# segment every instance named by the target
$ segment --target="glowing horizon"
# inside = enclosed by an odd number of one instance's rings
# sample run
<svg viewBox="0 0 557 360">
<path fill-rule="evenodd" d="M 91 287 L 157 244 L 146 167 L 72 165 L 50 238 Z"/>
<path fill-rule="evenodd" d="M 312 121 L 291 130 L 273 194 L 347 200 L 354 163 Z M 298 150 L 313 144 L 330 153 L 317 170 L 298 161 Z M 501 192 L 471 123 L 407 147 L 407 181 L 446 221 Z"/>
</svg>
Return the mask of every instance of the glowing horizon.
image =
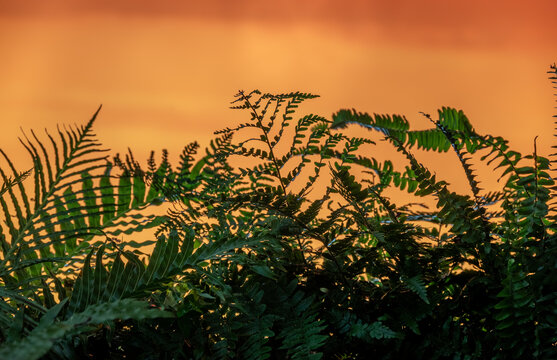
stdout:
<svg viewBox="0 0 557 360">
<path fill-rule="evenodd" d="M 114 152 L 125 152 L 129 145 L 142 160 L 150 150 L 168 149 L 175 159 L 186 143 L 196 140 L 204 147 L 208 145 L 213 131 L 246 120 L 246 114 L 227 109 L 237 89 L 259 89 L 265 92 L 305 91 L 321 95 L 300 110 L 328 116 L 341 108 L 354 108 L 361 112 L 405 114 L 415 129 L 429 126 L 419 111 L 435 114 L 438 108 L 449 106 L 464 110 L 478 131 L 504 136 L 521 152 L 531 152 L 534 138 L 537 134 L 540 153 L 549 154 L 553 139 L 554 98 L 546 73 L 549 64 L 557 60 L 557 49 L 554 44 L 557 22 L 553 19 L 557 6 L 554 1 L 507 1 L 504 8 L 491 2 L 402 1 L 398 2 L 356 1 L 347 6 L 340 0 L 274 3 L 243 0 L 232 4 L 214 0 L 206 2 L 144 1 L 49 1 L 48 6 L 42 1 L 11 2 L 0 0 L 0 116 L 2 120 L 1 147 L 13 156 L 25 155 L 16 138 L 20 133 L 19 128 L 39 130 L 61 124 L 86 122 L 101 103 L 103 107 L 96 125 L 99 140 Z M 442 170 L 444 161 L 430 158 Z M 449 172 L 444 178 L 456 181 Z"/>
</svg>

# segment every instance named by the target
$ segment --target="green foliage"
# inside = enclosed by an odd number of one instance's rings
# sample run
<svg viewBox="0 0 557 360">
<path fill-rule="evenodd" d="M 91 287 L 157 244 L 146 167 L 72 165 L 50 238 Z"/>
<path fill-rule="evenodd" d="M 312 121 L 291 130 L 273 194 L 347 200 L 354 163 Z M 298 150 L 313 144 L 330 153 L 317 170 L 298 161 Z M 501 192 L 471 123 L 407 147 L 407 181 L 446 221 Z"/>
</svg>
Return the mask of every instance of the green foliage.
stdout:
<svg viewBox="0 0 557 360">
<path fill-rule="evenodd" d="M 133 211 L 152 202 L 155 196 L 141 197 L 134 191 L 135 203 L 130 203 L 132 181 L 135 190 L 145 185 L 142 178 L 116 177 L 117 184 L 113 184 L 112 166 L 107 160 L 106 152 L 94 138 L 92 127 L 98 111 L 85 126 L 58 131 L 59 144 L 47 133 L 51 146 L 51 151 L 32 133 L 34 142 L 25 137 L 21 141 L 31 157 L 34 165 L 32 191 L 26 187 L 10 158 L 1 150 L 2 155 L 9 169 L 0 168 L 0 175 L 4 180 L 4 195 L 0 199 L 1 211 L 5 221 L 0 231 L 0 241 L 2 245 L 2 260 L 0 264 L 0 275 L 5 284 L 12 288 L 29 288 L 27 294 L 33 293 L 41 278 L 45 281 L 55 281 L 54 276 L 74 276 L 79 257 L 88 252 L 96 235 L 113 237 L 123 233 L 131 233 L 155 226 L 161 221 L 157 217 L 134 214 Z M 48 287 L 43 287 L 44 302 L 50 296 Z M 18 181 L 13 182 L 7 176 L 10 171 Z"/>
<path fill-rule="evenodd" d="M 57 340 L 63 339 L 66 334 L 71 333 L 74 335 L 84 332 L 89 332 L 95 325 L 118 319 L 127 319 L 132 318 L 138 320 L 152 318 L 168 317 L 173 315 L 157 309 L 150 308 L 148 303 L 142 301 L 130 299 L 125 299 L 107 303 L 101 303 L 87 307 L 83 312 L 77 313 L 65 320 L 55 322 L 56 317 L 65 303 L 64 300 L 51 309 L 41 318 L 41 322 L 23 339 L 5 343 L 0 350 L 0 357 L 18 360 L 28 360 L 39 359 L 49 351 Z M 72 344 L 63 344 L 68 348 Z"/>
<path fill-rule="evenodd" d="M 316 96 L 307 93 L 269 94 L 239 92 L 232 107 L 250 113 L 249 122 L 221 130 L 201 157 L 196 142 L 185 147 L 174 169 L 165 150 L 158 166 L 152 153 L 144 169 L 130 152 L 123 158 L 116 156 L 110 163 L 92 137 L 91 126 L 95 117 L 84 127 L 60 132 L 60 144 L 49 136 L 53 148 L 49 153 L 36 136 L 23 142 L 33 159 L 32 184 L 25 183 L 32 171 L 19 172 L 2 152 L 9 168 L 0 171 L 4 181 L 0 201 L 3 213 L 0 302 L 1 356 L 13 358 L 50 358 L 305 359 L 460 359 L 555 358 L 557 338 L 557 255 L 555 185 L 551 175 L 555 168 L 555 153 L 547 158 L 538 155 L 535 140 L 532 154 L 523 156 L 500 137 L 478 134 L 462 111 L 440 108 L 436 119 L 425 113 L 433 128 L 413 131 L 404 116 L 360 113 L 354 110 L 340 110 L 330 119 L 311 114 L 295 119 L 297 107 Z M 420 162 L 413 149 L 444 153 L 454 151 L 470 190 L 461 195 Z M 403 169 L 371 155 L 377 134 L 408 160 Z M 502 188 L 488 193 L 481 188 L 474 166 L 481 161 L 492 167 Z M 142 230 L 157 225 L 156 241 L 138 243 L 130 240 L 119 243 L 113 237 Z M 139 211 L 167 200 L 172 205 L 166 217 L 150 217 Z M 393 191 L 404 191 L 410 201 L 397 205 L 389 198 Z M 348 135 L 347 127 L 362 127 L 358 137 Z M 150 255 L 141 251 L 144 244 L 155 244 Z M 552 65 L 549 78 L 556 84 L 557 68 Z"/>
</svg>

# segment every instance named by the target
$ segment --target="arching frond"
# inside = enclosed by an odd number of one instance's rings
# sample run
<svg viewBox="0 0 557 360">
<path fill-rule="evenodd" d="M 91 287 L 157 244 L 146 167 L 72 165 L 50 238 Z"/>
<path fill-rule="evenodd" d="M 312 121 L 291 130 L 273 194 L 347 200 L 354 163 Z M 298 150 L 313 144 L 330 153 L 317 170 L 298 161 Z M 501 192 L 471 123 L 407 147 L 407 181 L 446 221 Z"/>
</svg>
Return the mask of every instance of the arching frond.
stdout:
<svg viewBox="0 0 557 360">
<path fill-rule="evenodd" d="M 0 150 L 7 167 L 0 167 L 0 174 L 5 184 L 10 184 L 0 198 L 0 212 L 4 221 L 0 228 L 0 236 L 2 240 L 2 256 L 0 262 L 0 274 L 5 285 L 28 288 L 36 277 L 49 277 L 49 272 L 70 277 L 80 262 L 80 257 L 87 253 L 95 236 L 114 237 L 122 233 L 131 233 L 155 226 L 161 221 L 156 216 L 142 216 L 134 212 L 153 202 L 161 195 L 153 189 L 148 191 L 142 178 L 123 176 L 115 176 L 105 151 L 95 137 L 92 127 L 100 109 L 84 126 L 58 129 L 58 140 L 47 133 L 50 144 L 50 148 L 41 141 L 32 130 L 30 139 L 26 134 L 21 142 L 33 161 L 33 173 L 31 184 L 21 179 L 30 173 L 20 173 L 6 153 Z M 50 291 L 47 284 L 43 289 L 45 302 Z"/>
</svg>

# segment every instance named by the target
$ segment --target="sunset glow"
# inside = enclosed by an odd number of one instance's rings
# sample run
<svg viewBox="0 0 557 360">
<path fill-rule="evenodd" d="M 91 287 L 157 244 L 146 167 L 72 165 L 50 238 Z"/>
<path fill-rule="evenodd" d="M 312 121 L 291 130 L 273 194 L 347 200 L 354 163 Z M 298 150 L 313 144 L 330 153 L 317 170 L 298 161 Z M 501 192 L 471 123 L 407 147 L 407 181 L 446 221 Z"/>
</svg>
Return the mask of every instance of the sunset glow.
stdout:
<svg viewBox="0 0 557 360">
<path fill-rule="evenodd" d="M 549 64 L 557 61 L 557 23 L 552 19 L 557 9 L 556 1 L 411 1 L 282 1 L 268 2 L 251 0 L 190 2 L 166 1 L 30 1 L 21 2 L 0 0 L 0 95 L 1 147 L 16 157 L 23 153 L 16 137 L 21 134 L 19 127 L 30 129 L 52 128 L 57 124 L 84 123 L 101 103 L 104 105 L 95 128 L 101 141 L 115 152 L 124 152 L 129 145 L 142 159 L 152 150 L 168 149 L 175 158 L 185 144 L 195 140 L 207 146 L 214 130 L 246 120 L 245 114 L 227 109 L 238 89 L 272 92 L 306 91 L 321 95 L 319 99 L 307 103 L 301 110 L 327 115 L 343 107 L 368 112 L 405 114 L 416 128 L 429 126 L 419 111 L 435 114 L 442 105 L 463 109 L 479 132 L 505 136 L 520 151 L 531 152 L 534 136 L 539 135 L 539 148 L 547 155 L 554 143 L 552 119 L 554 100 L 546 72 Z M 430 159 L 442 168 L 443 160 Z M 446 179 L 459 182 L 448 173 Z"/>
</svg>

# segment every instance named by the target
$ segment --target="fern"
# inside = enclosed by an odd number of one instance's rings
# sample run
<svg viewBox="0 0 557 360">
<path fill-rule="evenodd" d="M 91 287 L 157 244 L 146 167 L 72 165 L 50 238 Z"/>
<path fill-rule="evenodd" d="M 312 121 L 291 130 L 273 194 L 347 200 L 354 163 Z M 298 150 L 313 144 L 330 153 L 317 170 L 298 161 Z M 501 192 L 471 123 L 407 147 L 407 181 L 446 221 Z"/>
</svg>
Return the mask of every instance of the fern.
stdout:
<svg viewBox="0 0 557 360">
<path fill-rule="evenodd" d="M 95 267 L 91 267 L 92 250 L 86 257 L 82 271 L 75 283 L 68 309 L 70 313 L 76 312 L 94 304 L 133 297 L 141 298 L 153 291 L 159 289 L 165 289 L 165 284 L 174 277 L 189 269 L 201 269 L 198 264 L 224 256 L 231 251 L 249 245 L 249 241 L 239 239 L 202 245 L 196 248 L 192 241 L 182 240 L 176 232 L 171 232 L 168 237 L 160 236 L 149 259 L 147 267 L 133 252 L 125 251 L 117 255 L 109 270 L 103 264 L 103 258 L 105 247 L 101 246 L 96 253 Z M 124 265 L 123 258 L 128 261 Z"/>
<path fill-rule="evenodd" d="M 414 277 L 406 279 L 403 280 L 405 284 L 408 288 L 419 296 L 421 300 L 428 304 L 430 303 L 428 298 L 427 295 L 427 290 L 425 285 L 423 281 L 420 276 L 414 276 Z"/>
<path fill-rule="evenodd" d="M 146 205 L 153 201 L 157 194 L 141 198 L 139 191 L 143 185 L 142 179 L 119 178 L 117 186 L 112 184 L 111 166 L 104 151 L 94 137 L 92 127 L 98 112 L 85 126 L 58 131 L 60 145 L 47 133 L 51 143 L 51 153 L 32 131 L 34 142 L 25 137 L 22 143 L 34 162 L 33 193 L 29 192 L 20 180 L 16 186 L 9 187 L 0 199 L 7 235 L 1 235 L 3 256 L 0 266 L 0 271 L 3 275 L 4 284 L 14 286 L 18 283 L 24 286 L 29 279 L 39 276 L 48 277 L 48 273 L 71 275 L 75 268 L 67 265 L 75 265 L 88 248 L 96 235 L 116 236 L 122 232 L 129 233 L 157 225 L 154 217 L 142 217 L 140 222 L 130 211 Z M 18 178 L 19 173 L 7 155 L 1 152 L 11 173 Z M 7 170 L 0 169 L 0 173 L 5 183 L 9 182 Z M 132 186 L 135 203 L 131 204 Z M 46 286 L 43 290 L 46 296 L 50 290 Z"/>
<path fill-rule="evenodd" d="M 508 350 L 512 350 L 513 358 L 521 358 L 528 355 L 525 353 L 532 342 L 534 332 L 532 311 L 534 306 L 534 300 L 533 295 L 529 290 L 529 284 L 525 274 L 520 269 L 518 265 L 511 258 L 508 265 L 508 274 L 503 283 L 505 288 L 497 295 L 501 300 L 495 306 L 497 313 L 494 318 L 497 321 L 496 328 L 500 335 L 501 339 L 501 349 L 505 348 L 505 357 L 509 354 Z M 506 348 L 509 343 L 512 349 Z M 504 341 L 508 339 L 512 342 Z"/>
<path fill-rule="evenodd" d="M 397 337 L 396 333 L 384 325 L 381 321 L 377 321 L 371 324 L 365 324 L 360 321 L 355 321 L 350 330 L 349 334 L 354 337 L 366 340 L 371 339 L 392 339 Z"/>
<path fill-rule="evenodd" d="M 31 131 L 32 139 L 25 135 L 21 142 L 31 157 L 34 165 L 31 186 L 27 186 L 25 178 L 30 177 L 31 171 L 20 173 L 7 155 L 0 150 L 8 169 L 0 168 L 0 175 L 4 181 L 0 201 L 1 210 L 4 222 L 0 228 L 2 255 L 0 263 L 1 292 L 3 297 L 1 311 L 5 323 L 9 322 L 9 317 L 20 312 L 26 326 L 22 330 L 34 339 L 44 337 L 50 331 L 59 333 L 68 326 L 34 332 L 35 319 L 47 316 L 50 310 L 58 306 L 57 300 L 65 302 L 71 293 L 71 286 L 85 254 L 93 247 L 103 243 L 97 236 L 107 239 L 106 249 L 112 258 L 120 251 L 111 238 L 123 233 L 128 234 L 156 226 L 163 218 L 137 212 L 155 201 L 161 194 L 152 187 L 148 192 L 142 177 L 112 176 L 112 168 L 105 151 L 95 138 L 92 128 L 100 108 L 85 126 L 58 129 L 58 142 L 48 133 L 50 149 Z M 131 242 L 127 246 L 140 247 L 146 243 Z M 53 342 L 43 339 L 44 350 Z"/>
<path fill-rule="evenodd" d="M 129 299 L 125 299 L 107 303 L 102 303 L 87 307 L 83 312 L 77 313 L 66 320 L 60 321 L 55 321 L 58 314 L 64 305 L 66 301 L 61 302 L 47 312 L 42 318 L 40 324 L 36 327 L 24 338 L 18 341 L 14 341 L 5 343 L 0 347 L 0 357 L 5 358 L 27 360 L 39 359 L 51 349 L 55 342 L 59 341 L 69 334 L 76 335 L 80 333 L 90 331 L 91 327 L 98 324 L 118 319 L 128 319 L 132 318 L 138 320 L 152 318 L 168 317 L 173 315 L 166 312 L 156 309 L 151 308 L 147 302 Z"/>
<path fill-rule="evenodd" d="M 321 333 L 326 328 L 317 317 L 318 316 L 316 310 L 311 309 L 312 299 L 303 297 L 302 293 L 296 293 L 288 300 L 294 318 L 289 319 L 287 324 L 279 334 L 283 341 L 281 349 L 287 349 L 287 355 L 293 359 L 321 359 L 323 354 L 318 351 L 325 343 L 327 337 Z"/>
<path fill-rule="evenodd" d="M 462 111 L 449 108 L 440 109 L 430 129 L 415 131 L 402 115 L 370 115 L 352 110 L 340 110 L 331 120 L 312 114 L 294 118 L 299 105 L 316 96 L 304 93 L 270 94 L 240 91 L 232 107 L 249 113 L 250 121 L 221 130 L 202 155 L 196 142 L 185 147 L 175 168 L 170 164 L 166 150 L 157 166 L 153 153 L 143 169 L 131 153 L 113 158 L 119 176 L 102 152 L 97 157 L 96 142 L 89 144 L 89 127 L 61 133 L 61 147 L 51 137 L 52 149 L 48 152 L 36 137 L 23 141 L 34 159 L 33 184 L 39 205 L 26 192 L 25 176 L 8 161 L 8 171 L 3 170 L 0 203 L 6 218 L 1 239 L 5 260 L 0 269 L 0 338 L 6 351 L 37 358 L 121 357 L 293 359 L 346 358 L 417 359 L 555 357 L 557 293 L 555 211 L 552 199 L 554 161 L 539 155 L 535 140 L 533 154 L 525 156 L 511 149 L 502 137 L 478 134 Z M 458 193 L 423 164 L 413 152 L 415 148 L 444 153 L 452 148 L 471 189 L 469 195 Z M 119 243 L 112 237 L 157 225 L 157 218 L 142 217 L 139 211 L 148 205 L 169 200 L 173 205 L 158 229 L 152 254 L 143 254 L 134 242 Z M 368 148 L 376 144 L 367 134 L 352 136 L 344 128 L 353 124 L 378 133 L 408 160 L 399 170 L 391 161 L 379 161 Z M 478 160 L 492 167 L 503 186 L 489 193 L 482 190 L 474 167 Z M 406 204 L 396 204 L 388 197 L 392 188 L 404 191 L 411 197 Z M 423 196 L 435 199 L 433 208 L 421 204 Z M 96 235 L 103 235 L 105 242 L 94 242 Z M 23 233 L 18 227 L 29 224 Z"/>
</svg>

